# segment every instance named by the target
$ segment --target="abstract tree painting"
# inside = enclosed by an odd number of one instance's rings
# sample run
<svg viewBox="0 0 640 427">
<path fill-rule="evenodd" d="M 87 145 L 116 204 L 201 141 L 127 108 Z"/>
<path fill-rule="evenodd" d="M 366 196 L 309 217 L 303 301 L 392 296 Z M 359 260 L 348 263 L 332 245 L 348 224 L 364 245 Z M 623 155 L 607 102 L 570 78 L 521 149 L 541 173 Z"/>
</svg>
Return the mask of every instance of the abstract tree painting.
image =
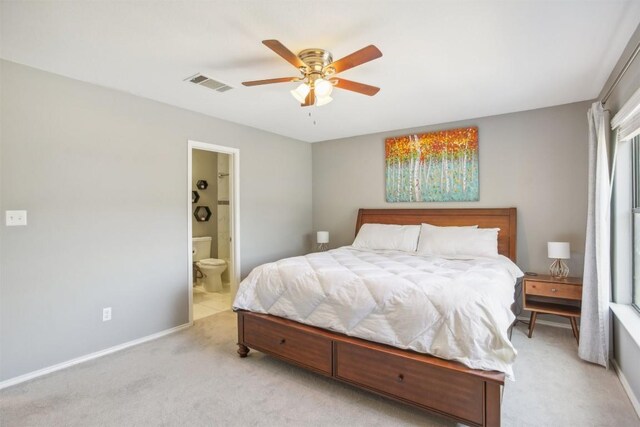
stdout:
<svg viewBox="0 0 640 427">
<path fill-rule="evenodd" d="M 434 202 L 457 201 L 479 201 L 478 134 L 478 127 L 469 127 L 442 131 L 388 138 L 385 142 L 386 182 L 386 202 Z"/>
</svg>

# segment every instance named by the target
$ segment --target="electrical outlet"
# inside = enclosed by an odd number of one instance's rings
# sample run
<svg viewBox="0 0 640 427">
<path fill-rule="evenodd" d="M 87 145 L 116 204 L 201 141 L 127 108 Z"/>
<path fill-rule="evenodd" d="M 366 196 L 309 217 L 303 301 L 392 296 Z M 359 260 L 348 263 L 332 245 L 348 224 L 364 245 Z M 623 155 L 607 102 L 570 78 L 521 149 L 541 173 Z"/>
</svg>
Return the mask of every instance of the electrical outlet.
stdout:
<svg viewBox="0 0 640 427">
<path fill-rule="evenodd" d="M 107 308 L 103 308 L 102 318 L 103 322 L 110 321 L 112 317 L 112 311 L 111 307 L 105 307 Z"/>
<path fill-rule="evenodd" d="M 27 226 L 27 210 L 6 210 L 6 226 Z"/>
</svg>

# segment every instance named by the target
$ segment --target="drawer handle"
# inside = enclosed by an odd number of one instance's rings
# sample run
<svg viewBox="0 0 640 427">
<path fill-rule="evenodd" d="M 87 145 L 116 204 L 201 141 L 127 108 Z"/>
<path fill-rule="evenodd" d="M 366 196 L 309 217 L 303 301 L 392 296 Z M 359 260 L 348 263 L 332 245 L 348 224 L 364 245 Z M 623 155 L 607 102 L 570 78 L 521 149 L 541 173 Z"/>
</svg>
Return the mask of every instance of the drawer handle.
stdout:
<svg viewBox="0 0 640 427">
<path fill-rule="evenodd" d="M 557 292 L 557 289 L 555 288 L 550 289 L 553 291 L 551 292 Z"/>
<path fill-rule="evenodd" d="M 404 379 L 404 375 L 403 374 L 399 374 L 397 378 L 398 382 L 403 382 Z"/>
<path fill-rule="evenodd" d="M 280 340 L 280 344 L 285 344 L 286 340 L 287 339 L 283 338 Z"/>
</svg>

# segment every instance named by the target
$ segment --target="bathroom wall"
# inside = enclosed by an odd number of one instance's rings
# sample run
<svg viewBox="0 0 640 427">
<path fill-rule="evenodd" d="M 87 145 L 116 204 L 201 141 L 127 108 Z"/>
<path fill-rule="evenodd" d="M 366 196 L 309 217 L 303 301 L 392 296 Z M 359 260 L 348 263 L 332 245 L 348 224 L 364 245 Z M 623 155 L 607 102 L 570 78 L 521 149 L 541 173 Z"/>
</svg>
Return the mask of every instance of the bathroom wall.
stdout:
<svg viewBox="0 0 640 427">
<path fill-rule="evenodd" d="M 230 261 L 230 214 L 229 197 L 230 189 L 229 166 L 230 156 L 225 154 L 218 154 L 217 159 L 217 166 L 218 174 L 224 175 L 218 177 L 217 184 L 217 204 L 216 208 L 217 218 L 217 258 L 227 260 L 228 262 L 227 269 L 223 272 L 222 277 L 223 284 L 230 282 L 230 271 L 234 271 Z"/>
<path fill-rule="evenodd" d="M 192 215 L 198 206 L 207 206 L 211 210 L 212 215 L 208 222 L 198 222 L 193 216 L 192 227 L 192 237 L 212 236 L 211 253 L 211 258 L 217 258 L 218 250 L 217 240 L 218 232 L 218 214 L 217 210 L 218 190 L 218 153 L 202 150 L 194 149 L 192 153 L 192 187 L 193 191 L 197 191 L 200 197 L 197 203 L 192 204 Z M 196 183 L 200 180 L 207 180 L 208 186 L 204 191 L 197 188 Z"/>
</svg>

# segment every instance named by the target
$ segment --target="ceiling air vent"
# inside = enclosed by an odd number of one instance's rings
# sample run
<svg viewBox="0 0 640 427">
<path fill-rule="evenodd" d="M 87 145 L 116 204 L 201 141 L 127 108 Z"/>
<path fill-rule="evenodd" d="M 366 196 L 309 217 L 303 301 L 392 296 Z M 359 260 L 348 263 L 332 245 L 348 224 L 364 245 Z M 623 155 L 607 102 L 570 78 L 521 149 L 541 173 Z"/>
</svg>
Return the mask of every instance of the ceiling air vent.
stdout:
<svg viewBox="0 0 640 427">
<path fill-rule="evenodd" d="M 232 87 L 224 83 L 217 81 L 199 73 L 184 80 L 222 93 L 232 89 Z"/>
</svg>

